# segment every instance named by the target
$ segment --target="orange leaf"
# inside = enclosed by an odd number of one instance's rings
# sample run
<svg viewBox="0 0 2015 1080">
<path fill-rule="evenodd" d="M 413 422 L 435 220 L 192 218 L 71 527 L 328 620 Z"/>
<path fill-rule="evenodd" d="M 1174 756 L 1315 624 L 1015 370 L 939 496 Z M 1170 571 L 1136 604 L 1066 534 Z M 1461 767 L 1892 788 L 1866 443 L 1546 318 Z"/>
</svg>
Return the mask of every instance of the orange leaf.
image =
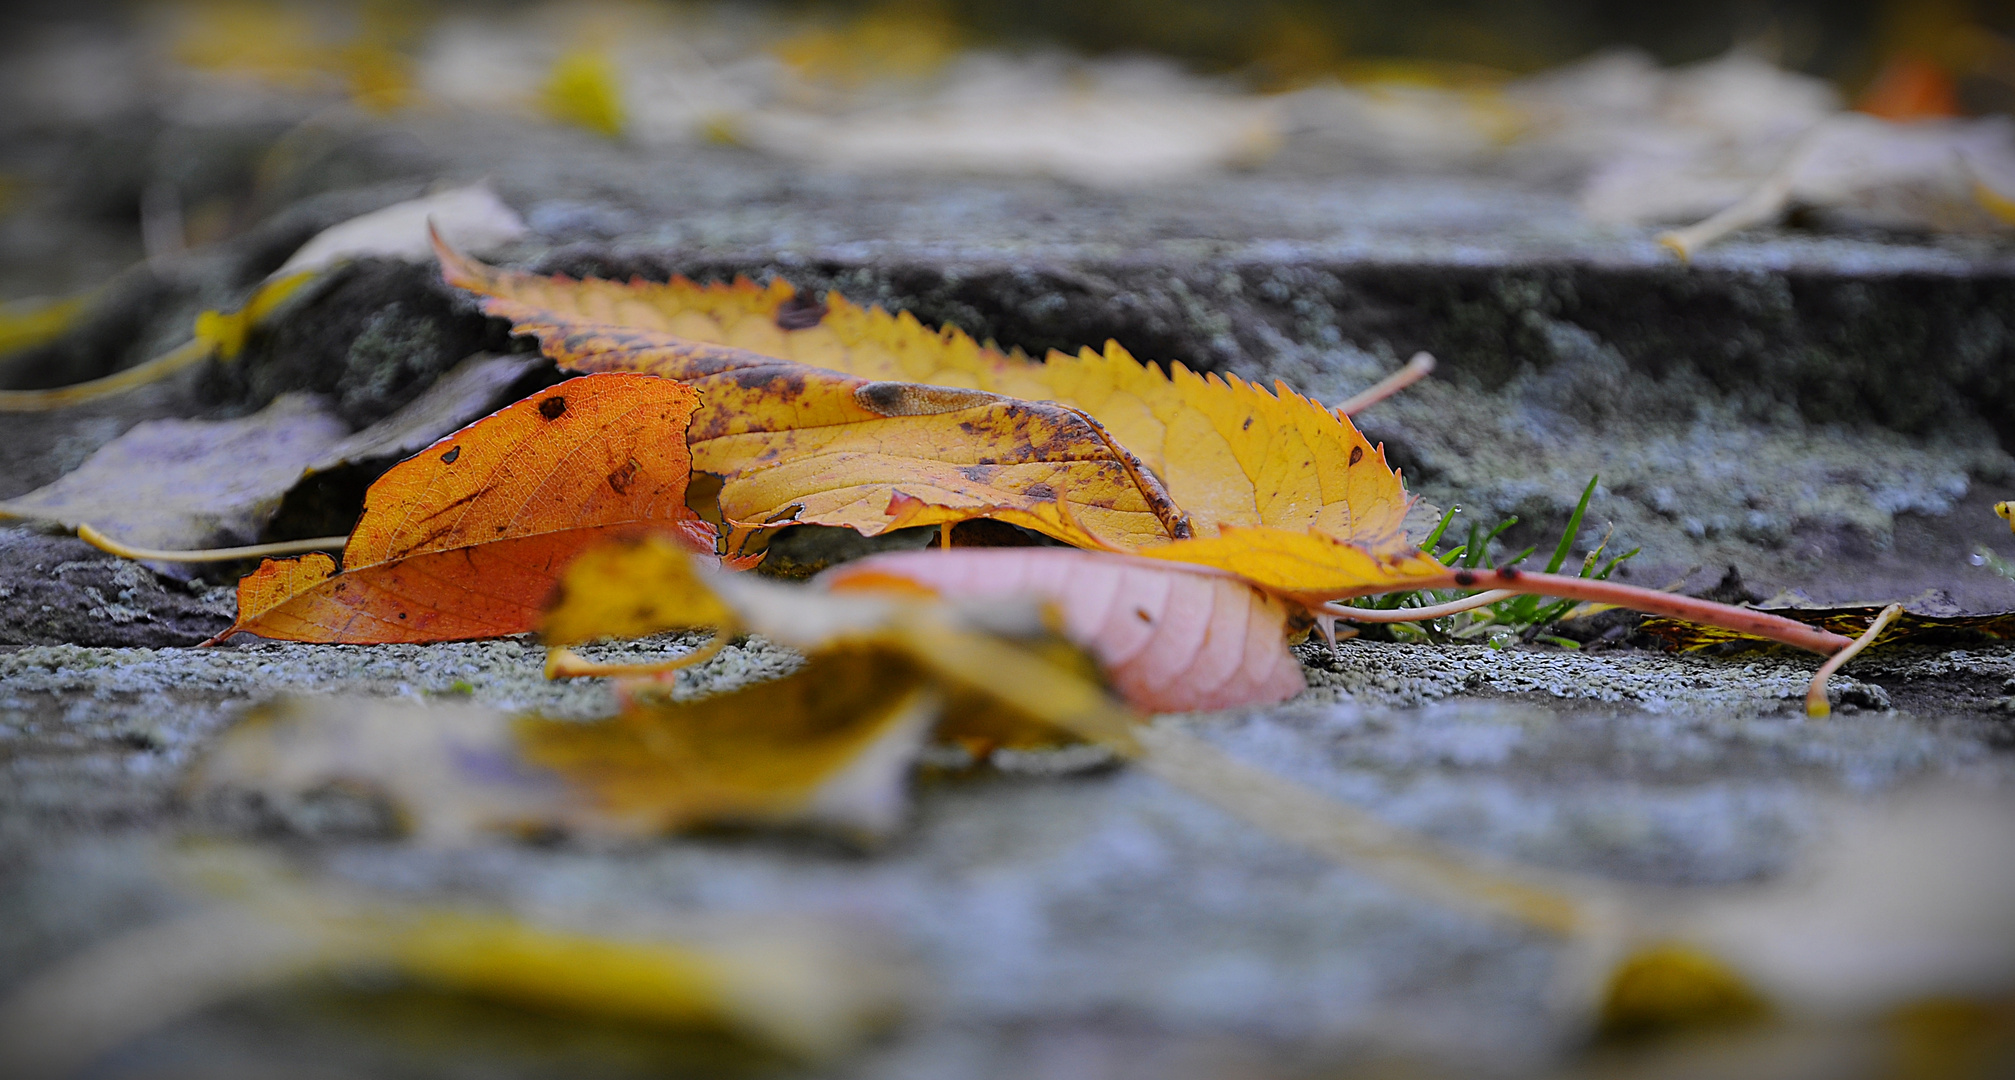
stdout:
<svg viewBox="0 0 2015 1080">
<path fill-rule="evenodd" d="M 1128 556 L 1053 548 L 969 548 L 950 551 L 901 552 L 874 556 L 828 571 L 818 580 L 834 591 L 901 591 L 921 586 L 949 598 L 1037 595 L 1057 606 L 1064 636 L 1092 653 L 1117 691 L 1130 705 L 1149 711 L 1190 711 L 1274 703 L 1293 696 L 1306 687 L 1300 666 L 1284 645 L 1290 619 L 1289 605 L 1230 574 L 1192 566 L 1160 564 Z"/>
<path fill-rule="evenodd" d="M 694 470 L 722 477 L 721 514 L 733 527 L 731 550 L 748 531 L 790 523 L 839 525 L 873 536 L 898 524 L 890 500 L 902 496 L 928 508 L 906 514 L 901 525 L 930 525 L 991 516 L 1083 546 L 1140 547 L 1184 534 L 1188 526 L 1156 477 L 1082 412 L 1055 403 L 1023 401 L 987 392 L 854 377 L 730 346 L 692 342 L 664 332 L 569 321 L 517 302 L 492 299 L 485 310 L 512 319 L 518 332 L 538 335 L 546 352 L 570 370 L 645 372 L 687 382 L 700 392 L 704 405 L 696 413 L 688 437 Z"/>
<path fill-rule="evenodd" d="M 1166 375 L 1109 341 L 1104 352 L 1052 353 L 1044 363 L 978 343 L 953 326 L 933 331 L 908 314 L 856 307 L 834 292 L 820 301 L 796 295 L 787 283 L 700 286 L 681 278 L 665 284 L 545 277 L 491 267 L 436 244 L 448 282 L 491 298 L 486 311 L 516 320 L 539 320 L 576 332 L 592 325 L 626 327 L 747 350 L 869 379 L 971 388 L 1027 400 L 1055 402 L 1083 410 L 1160 478 L 1170 498 L 1190 515 L 1196 534 L 1210 537 L 1220 525 L 1261 525 L 1294 530 L 1316 528 L 1341 538 L 1381 542 L 1400 533 L 1410 500 L 1382 453 L 1336 413 L 1278 383 L 1274 393 L 1233 376 L 1199 375 L 1173 363 Z M 578 356 L 588 340 L 566 350 Z"/>
<path fill-rule="evenodd" d="M 699 400 L 691 387 L 638 373 L 580 377 L 533 395 L 469 426 L 388 471 L 367 492 L 364 513 L 345 548 L 342 573 L 326 555 L 266 563 L 239 584 L 239 618 L 231 629 L 286 640 L 364 643 L 438 641 L 531 631 L 560 570 L 583 547 L 627 531 L 669 530 L 693 551 L 713 552 L 713 530 L 684 505 L 690 462 L 683 437 Z"/>
</svg>

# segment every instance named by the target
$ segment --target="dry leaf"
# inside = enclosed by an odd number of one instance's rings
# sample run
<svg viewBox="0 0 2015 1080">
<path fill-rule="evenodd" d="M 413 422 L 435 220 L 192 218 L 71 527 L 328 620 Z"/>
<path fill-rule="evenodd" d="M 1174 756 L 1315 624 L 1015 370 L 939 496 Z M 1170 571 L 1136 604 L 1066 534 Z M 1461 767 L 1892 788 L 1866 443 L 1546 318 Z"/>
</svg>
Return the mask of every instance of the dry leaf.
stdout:
<svg viewBox="0 0 2015 1080">
<path fill-rule="evenodd" d="M 691 342 L 662 332 L 555 322 L 526 310 L 515 329 L 539 335 L 549 351 L 569 370 L 646 372 L 688 382 L 703 398 L 689 435 L 694 470 L 722 477 L 719 513 L 733 528 L 729 550 L 739 550 L 742 534 L 786 524 L 844 525 L 871 536 L 898 525 L 891 498 L 905 495 L 928 508 L 903 514 L 901 525 L 940 524 L 986 516 L 1033 528 L 1078 545 L 1131 547 L 1163 541 L 1187 528 L 1156 478 L 1091 420 L 1072 408 L 978 391 L 850 376 L 732 347 Z"/>
<path fill-rule="evenodd" d="M 41 488 L 0 504 L 0 514 L 59 522 L 70 529 L 89 522 L 117 539 L 143 547 L 200 548 L 253 543 L 284 497 L 310 467 L 326 458 L 345 438 L 345 426 L 313 397 L 286 394 L 255 415 L 227 421 L 161 420 L 142 422 L 99 449 L 79 467 Z"/>
<path fill-rule="evenodd" d="M 1776 169 L 1749 188 L 1746 194 L 1702 222 L 1664 235 L 1661 240 L 1684 257 L 1735 230 L 1774 221 L 1794 206 L 1819 210 L 1855 223 L 1882 228 L 1963 232 L 2003 231 L 2015 222 L 2015 122 L 2006 117 L 1896 122 L 1848 112 L 1816 126 L 1789 149 Z"/>
<path fill-rule="evenodd" d="M 1051 176 L 1098 188 L 1131 188 L 1205 172 L 1260 163 L 1280 147 L 1282 132 L 1276 103 L 1262 97 L 1219 92 L 1165 64 L 1149 61 L 1062 64 L 1054 58 L 1016 58 L 981 54 L 964 58 L 943 75 L 935 92 L 871 108 L 821 112 L 778 106 L 732 113 L 718 121 L 736 142 L 804 162 L 857 172 L 956 172 Z"/>
<path fill-rule="evenodd" d="M 364 642 L 431 641 L 520 633 L 530 629 L 561 568 L 578 552 L 619 529 L 665 530 L 695 550 L 713 551 L 713 530 L 684 505 L 689 464 L 683 440 L 698 397 L 679 383 L 640 374 L 586 376 L 539 392 L 446 438 L 387 472 L 367 492 L 364 513 L 345 548 L 343 573 L 322 554 L 284 562 L 269 560 L 239 584 L 239 618 L 231 630 L 290 640 Z"/>
<path fill-rule="evenodd" d="M 1278 383 L 1274 394 L 1232 376 L 1198 375 L 1176 363 L 1167 375 L 1134 360 L 1115 343 L 1071 357 L 1054 353 L 1042 364 L 977 343 L 954 327 L 931 331 L 909 315 L 857 308 L 835 293 L 821 301 L 795 295 L 787 283 L 698 286 L 679 278 L 668 284 L 549 278 L 488 267 L 443 247 L 440 253 L 448 282 L 489 297 L 485 309 L 548 337 L 548 347 L 571 357 L 599 348 L 605 365 L 631 364 L 622 351 L 662 340 L 661 334 L 723 345 L 873 380 L 964 387 L 1035 401 L 1052 401 L 1084 410 L 1163 481 L 1170 499 L 1187 513 L 1198 536 L 1211 536 L 1220 525 L 1265 525 L 1292 530 L 1319 529 L 1341 538 L 1381 544 L 1401 534 L 1409 501 L 1397 475 L 1349 422 Z M 1095 532 L 1113 535 L 1080 507 L 1073 507 Z M 635 328 L 627 334 L 591 326 Z M 1133 532 L 1152 543 L 1152 529 Z"/>
<path fill-rule="evenodd" d="M 490 410 L 497 398 L 532 363 L 528 358 L 476 356 L 462 362 L 393 416 L 345 438 L 342 424 L 310 396 L 286 395 L 252 417 L 226 421 L 167 420 L 144 422 L 101 448 L 76 469 L 41 489 L 0 504 L 0 514 L 54 521 L 72 529 L 87 522 L 113 538 L 138 547 L 193 549 L 254 543 L 290 491 L 310 477 L 343 468 L 378 468 L 387 458 L 404 457 Z"/>
<path fill-rule="evenodd" d="M 1428 580 L 1448 577 L 1449 568 L 1400 539 L 1377 548 L 1351 543 L 1327 534 L 1261 527 L 1227 529 L 1212 537 L 1199 537 L 1139 552 L 1143 556 L 1218 568 L 1235 574 L 1270 593 L 1313 607 L 1330 600 L 1424 587 Z"/>
<path fill-rule="evenodd" d="M 490 249 L 524 237 L 528 230 L 521 218 L 486 186 L 478 184 L 438 192 L 385 207 L 322 230 L 296 251 L 271 277 L 280 278 L 306 271 L 319 271 L 340 262 L 369 257 L 421 262 L 430 257 L 429 224 L 466 249 Z"/>
<path fill-rule="evenodd" d="M 75 1075 L 103 1054 L 152 1029 L 254 991 L 317 976 L 393 977 L 410 984 L 580 1020 L 732 1033 L 806 1059 L 826 1059 L 851 1048 L 895 1016 L 913 993 L 910 973 L 884 941 L 829 920 L 788 916 L 603 916 L 591 927 L 572 920 L 392 900 L 331 881 L 297 881 L 267 871 L 231 884 L 232 899 L 114 937 L 18 984 L 0 1005 L 0 1063 L 13 1078 L 49 1080 Z M 219 877 L 214 864 L 184 871 Z"/>
<path fill-rule="evenodd" d="M 1068 648 L 1059 656 L 1033 607 L 995 604 L 980 612 L 907 597 L 846 595 L 707 570 L 661 535 L 592 550 L 567 571 L 549 625 L 587 636 L 684 626 L 751 629 L 810 653 L 806 667 L 781 679 L 695 701 L 670 701 L 639 689 L 613 719 L 584 723 L 519 718 L 471 706 L 431 708 L 327 699 L 293 703 L 260 713 L 225 737 L 197 770 L 200 786 L 252 789 L 277 802 L 332 786 L 367 791 L 390 802 L 416 837 L 428 843 L 463 843 L 483 834 L 567 833 L 635 838 L 706 825 L 802 825 L 870 841 L 900 824 L 908 775 L 922 745 L 946 717 L 943 737 L 982 734 L 961 726 L 966 704 L 979 703 L 996 729 L 1005 715 L 1047 730 L 1049 743 L 1084 738 L 1131 750 L 1131 714 L 1110 699 Z M 649 619 L 604 593 L 651 606 Z"/>
<path fill-rule="evenodd" d="M 1877 644 L 1915 643 L 1941 645 L 1988 642 L 2015 639 L 2015 612 L 1935 615 L 1906 610 L 1894 618 L 1876 639 Z M 1649 618 L 1638 624 L 1638 631 L 1659 639 L 1668 648 L 1691 651 L 1733 642 L 1762 642 L 1766 639 L 1725 628 L 1696 624 L 1668 618 Z M 1847 636 L 1862 634 L 1886 605 L 1877 604 L 1788 607 L 1766 604 L 1757 609 Z"/>
<path fill-rule="evenodd" d="M 1300 664 L 1285 647 L 1292 615 L 1288 605 L 1233 575 L 1195 567 L 1152 563 L 1124 556 L 1052 548 L 964 549 L 874 555 L 824 573 L 816 582 L 837 593 L 908 586 L 953 599 L 1038 596 L 1057 607 L 1063 635 L 1093 655 L 1118 693 L 1134 707 L 1151 712 L 1206 710 L 1275 703 L 1306 688 Z M 1303 630 L 1307 617 L 1295 610 Z"/>
<path fill-rule="evenodd" d="M 886 648 L 843 643 L 811 657 L 805 667 L 780 679 L 691 702 L 635 699 L 618 717 L 599 723 L 523 720 L 515 732 L 521 760 L 563 777 L 592 804 L 594 819 L 639 834 L 661 833 L 703 824 L 760 825 L 813 824 L 864 841 L 891 833 L 904 819 L 908 774 L 940 714 L 944 699 L 917 664 Z"/>
</svg>

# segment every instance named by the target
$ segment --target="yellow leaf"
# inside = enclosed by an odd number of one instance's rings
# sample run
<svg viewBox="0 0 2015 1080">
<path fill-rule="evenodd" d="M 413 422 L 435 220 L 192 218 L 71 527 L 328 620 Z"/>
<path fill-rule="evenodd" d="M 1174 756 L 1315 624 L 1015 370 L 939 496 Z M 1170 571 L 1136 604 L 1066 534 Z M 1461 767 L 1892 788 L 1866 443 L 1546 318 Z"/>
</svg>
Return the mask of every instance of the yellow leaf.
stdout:
<svg viewBox="0 0 2015 1080">
<path fill-rule="evenodd" d="M 608 57 L 597 51 L 580 50 L 565 54 L 556 61 L 542 89 L 542 99 L 546 111 L 556 119 L 577 125 L 612 138 L 622 134 L 625 122 L 619 71 Z"/>
<path fill-rule="evenodd" d="M 1212 537 L 1199 537 L 1139 551 L 1142 556 L 1214 567 L 1232 572 L 1270 593 L 1314 606 L 1328 600 L 1403 590 L 1423 580 L 1447 577 L 1448 568 L 1402 540 L 1374 547 L 1347 542 L 1321 532 L 1299 532 L 1269 528 L 1233 528 Z"/>
<path fill-rule="evenodd" d="M 492 299 L 487 310 L 512 317 L 519 332 L 539 335 L 545 349 L 571 371 L 644 372 L 682 381 L 699 391 L 703 403 L 688 434 L 695 471 L 721 477 L 720 513 L 732 526 L 728 550 L 737 552 L 750 532 L 791 523 L 841 525 L 872 536 L 897 525 L 929 525 L 987 516 L 1034 529 L 1080 546 L 1138 547 L 1184 534 L 1188 526 L 1154 474 L 1081 411 L 1049 402 L 1018 400 L 989 392 L 849 376 L 742 348 L 693 342 L 662 331 L 565 321 L 515 302 Z"/>
<path fill-rule="evenodd" d="M 71 1076 L 136 1035 L 246 993 L 317 976 L 393 977 L 431 989 L 581 1021 L 728 1033 L 809 1061 L 845 1052 L 890 1019 L 912 994 L 911 976 L 882 940 L 831 920 L 793 916 L 698 916 L 622 911 L 617 929 L 604 917 L 595 925 L 476 908 L 415 903 L 377 896 L 333 880 L 298 881 L 269 870 L 248 875 L 199 864 L 191 870 L 221 881 L 232 899 L 122 933 L 19 984 L 0 1004 L 0 1067 L 11 1076 Z"/>
<path fill-rule="evenodd" d="M 86 300 L 83 296 L 56 300 L 29 300 L 0 303 L 0 355 L 32 348 L 53 340 L 67 331 L 85 311 Z"/>
<path fill-rule="evenodd" d="M 920 669 L 893 649 L 866 643 L 841 643 L 785 678 L 690 702 L 638 700 L 613 720 L 591 724 L 529 719 L 518 722 L 517 737 L 523 761 L 556 774 L 591 800 L 596 814 L 640 834 L 671 831 L 702 824 L 765 825 L 813 823 L 868 839 L 887 833 L 902 820 L 905 780 L 917 753 L 938 717 L 941 701 Z"/>
<path fill-rule="evenodd" d="M 580 554 L 568 566 L 539 625 L 540 636 L 549 647 L 579 644 L 601 638 L 638 638 L 672 629 L 729 628 L 734 624 L 734 613 L 689 570 L 684 551 L 660 535 L 601 544 Z"/>
<path fill-rule="evenodd" d="M 1174 363 L 1167 374 L 1135 360 L 1115 343 L 1073 356 L 1053 353 L 1041 364 L 975 341 L 954 327 L 930 330 L 908 315 L 855 307 L 835 292 L 822 300 L 797 296 L 787 283 L 698 286 L 681 278 L 665 284 L 543 277 L 491 267 L 438 248 L 449 282 L 491 298 L 487 311 L 516 320 L 544 322 L 580 334 L 591 324 L 628 327 L 747 350 L 864 378 L 970 388 L 1027 400 L 1052 401 L 1084 411 L 1159 477 L 1173 503 L 1188 513 L 1197 536 L 1212 536 L 1220 526 L 1262 525 L 1291 530 L 1319 529 L 1341 538 L 1384 544 L 1400 534 L 1410 500 L 1382 453 L 1336 413 L 1278 383 L 1273 393 L 1233 376 L 1200 375 Z M 577 356 L 591 344 L 584 340 L 566 351 Z M 612 339 L 600 347 L 616 353 L 622 347 Z"/>
<path fill-rule="evenodd" d="M 706 627 L 741 629 L 816 656 L 838 649 L 870 646 L 906 658 L 948 695 L 972 694 L 1071 737 L 1101 742 L 1123 752 L 1131 750 L 1130 716 L 1090 677 L 1073 652 L 1062 658 L 1050 648 L 1059 641 L 1037 606 L 995 601 L 975 613 L 914 595 L 835 595 L 818 588 L 775 582 L 752 575 L 711 572 L 668 544 L 612 543 L 600 553 L 587 553 L 565 574 L 542 629 L 550 642 L 618 634 L 639 636 L 668 629 Z M 652 618 L 640 619 L 619 600 L 597 595 L 612 589 L 633 600 L 649 597 Z"/>
</svg>

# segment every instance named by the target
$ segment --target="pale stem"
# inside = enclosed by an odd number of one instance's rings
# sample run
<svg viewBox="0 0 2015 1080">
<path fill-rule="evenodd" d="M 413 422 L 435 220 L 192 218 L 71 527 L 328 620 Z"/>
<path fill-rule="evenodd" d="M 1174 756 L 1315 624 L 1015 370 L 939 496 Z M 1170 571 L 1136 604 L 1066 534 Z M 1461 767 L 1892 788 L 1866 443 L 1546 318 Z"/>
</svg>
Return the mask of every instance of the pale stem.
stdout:
<svg viewBox="0 0 2015 1080">
<path fill-rule="evenodd" d="M 1412 385 L 1432 372 L 1436 365 L 1435 357 L 1423 351 L 1417 353 L 1397 371 L 1336 406 L 1335 411 L 1339 416 L 1350 417 Z"/>
<path fill-rule="evenodd" d="M 600 663 L 587 660 L 567 648 L 550 649 L 544 671 L 548 679 L 582 677 L 630 677 L 658 675 L 698 664 L 720 653 L 728 642 L 730 634 L 717 631 L 713 638 L 693 652 L 665 660 L 640 663 Z"/>
<path fill-rule="evenodd" d="M 67 407 L 120 393 L 153 382 L 211 356 L 212 344 L 201 339 L 195 339 L 177 348 L 133 367 L 98 379 L 55 388 L 31 390 L 0 390 L 0 413 L 47 411 Z"/>
<path fill-rule="evenodd" d="M 87 523 L 78 525 L 77 533 L 79 538 L 100 549 L 127 559 L 176 562 L 217 562 L 260 557 L 301 554 L 314 551 L 341 550 L 348 542 L 349 536 L 334 536 L 237 547 L 183 550 L 155 549 L 128 545 L 112 539 Z"/>
<path fill-rule="evenodd" d="M 1591 928 L 1599 910 L 1616 902 L 1602 884 L 1557 873 L 1498 865 L 1483 855 L 1453 849 L 1390 824 L 1368 812 L 1340 802 L 1274 774 L 1236 760 L 1209 743 L 1165 723 L 1139 726 L 1134 735 L 1147 752 L 1138 761 L 1149 774 L 1208 800 L 1270 834 L 1362 870 L 1413 893 L 1473 911 L 1480 911 L 1565 937 Z"/>
<path fill-rule="evenodd" d="M 1486 606 L 1520 594 L 1510 590 L 1491 590 L 1458 600 L 1436 605 L 1414 608 L 1386 609 L 1363 609 L 1335 603 L 1324 604 L 1320 610 L 1351 622 L 1384 623 L 1399 623 L 1432 620 Z"/>
<path fill-rule="evenodd" d="M 1741 229 L 1773 220 L 1781 214 L 1791 201 L 1798 172 L 1821 134 L 1830 126 L 1822 122 L 1802 137 L 1779 166 L 1755 188 L 1734 204 L 1691 226 L 1662 233 L 1657 237 L 1659 243 L 1672 251 L 1684 262 L 1689 262 L 1693 254 L 1705 246 Z"/>
<path fill-rule="evenodd" d="M 1859 637 L 1828 659 L 1816 672 L 1806 698 L 1807 717 L 1818 719 L 1828 717 L 1831 711 L 1827 691 L 1827 680 L 1848 661 L 1873 642 L 1889 622 L 1902 612 L 1902 604 L 1891 604 L 1883 609 Z"/>
</svg>

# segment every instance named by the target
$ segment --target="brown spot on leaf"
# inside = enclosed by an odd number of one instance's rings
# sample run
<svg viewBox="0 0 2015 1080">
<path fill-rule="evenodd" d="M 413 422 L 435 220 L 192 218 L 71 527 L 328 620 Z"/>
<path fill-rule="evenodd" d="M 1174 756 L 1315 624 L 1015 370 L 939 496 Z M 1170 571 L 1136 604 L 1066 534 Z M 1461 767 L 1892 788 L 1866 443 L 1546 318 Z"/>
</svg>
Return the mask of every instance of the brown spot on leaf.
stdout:
<svg viewBox="0 0 2015 1080">
<path fill-rule="evenodd" d="M 457 445 L 441 455 L 440 459 L 443 464 L 453 464 L 459 457 L 461 450 L 461 446 Z"/>
<path fill-rule="evenodd" d="M 1241 431 L 1248 430 L 1254 421 L 1254 417 L 1248 416 L 1243 422 L 1241 426 Z"/>
<path fill-rule="evenodd" d="M 1364 456 L 1364 452 L 1362 446 L 1354 446 L 1350 452 L 1348 466 L 1354 466 L 1360 462 Z"/>
<path fill-rule="evenodd" d="M 854 397 L 861 406 L 883 416 L 915 416 L 947 413 L 1003 400 L 1000 396 L 979 390 L 877 380 L 855 388 Z"/>
<path fill-rule="evenodd" d="M 1037 482 L 1029 485 L 1026 489 L 1027 494 L 1032 498 L 1043 500 L 1055 500 L 1059 495 L 1054 487 L 1046 483 Z"/>
<path fill-rule="evenodd" d="M 607 475 L 606 479 L 610 487 L 619 495 L 626 494 L 634 482 L 635 477 L 642 465 L 634 458 L 630 458 L 621 466 Z"/>
<path fill-rule="evenodd" d="M 1145 623 L 1152 623 L 1153 619 L 1150 613 L 1143 608 L 1136 607 L 1133 614 L 1141 621 Z"/>
<path fill-rule="evenodd" d="M 827 313 L 827 307 L 822 299 L 806 294 L 798 294 L 783 302 L 778 308 L 774 317 L 775 324 L 782 330 L 791 331 L 807 329 L 819 324 Z"/>
<path fill-rule="evenodd" d="M 556 420 L 567 411 L 567 399 L 563 396 L 554 396 L 540 403 L 538 410 L 543 417 L 549 421 Z"/>
</svg>

